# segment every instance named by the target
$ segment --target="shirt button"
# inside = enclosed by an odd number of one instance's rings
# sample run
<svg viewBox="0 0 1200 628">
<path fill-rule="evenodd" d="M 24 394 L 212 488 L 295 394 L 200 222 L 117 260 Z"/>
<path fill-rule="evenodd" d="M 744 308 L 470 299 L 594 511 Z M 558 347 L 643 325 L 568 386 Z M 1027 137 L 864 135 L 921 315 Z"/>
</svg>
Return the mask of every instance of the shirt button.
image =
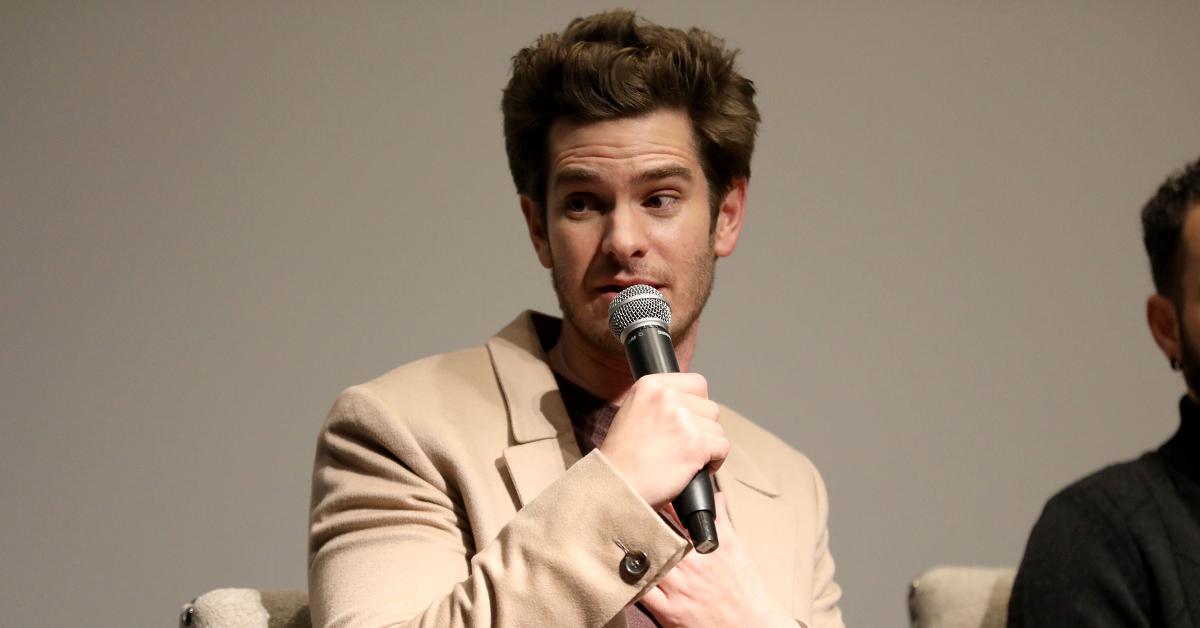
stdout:
<svg viewBox="0 0 1200 628">
<path fill-rule="evenodd" d="M 623 572 L 629 576 L 639 577 L 645 574 L 648 569 L 649 563 L 648 559 L 645 553 L 637 550 L 631 550 L 626 552 L 621 565 Z"/>
</svg>

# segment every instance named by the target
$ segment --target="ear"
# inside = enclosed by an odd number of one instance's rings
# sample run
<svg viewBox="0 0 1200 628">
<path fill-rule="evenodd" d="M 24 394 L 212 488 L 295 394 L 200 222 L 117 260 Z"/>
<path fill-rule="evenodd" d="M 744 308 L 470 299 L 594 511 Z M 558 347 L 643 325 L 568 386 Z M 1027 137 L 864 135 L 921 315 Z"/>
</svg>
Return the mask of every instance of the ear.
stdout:
<svg viewBox="0 0 1200 628">
<path fill-rule="evenodd" d="M 746 199 L 748 184 L 746 177 L 736 177 L 732 180 L 730 188 L 723 198 L 717 212 L 714 233 L 714 252 L 719 257 L 729 256 L 734 250 L 743 225 L 746 207 Z"/>
<path fill-rule="evenodd" d="M 1147 321 L 1151 333 L 1162 352 L 1169 361 L 1180 361 L 1182 357 L 1179 329 L 1179 324 L 1174 303 L 1167 297 L 1156 293 L 1148 298 L 1146 308 Z"/>
<path fill-rule="evenodd" d="M 546 231 L 541 223 L 541 215 L 535 201 L 527 195 L 519 195 L 521 209 L 527 226 L 528 233 L 540 263 L 547 269 L 551 268 L 552 262 L 549 243 Z"/>
</svg>

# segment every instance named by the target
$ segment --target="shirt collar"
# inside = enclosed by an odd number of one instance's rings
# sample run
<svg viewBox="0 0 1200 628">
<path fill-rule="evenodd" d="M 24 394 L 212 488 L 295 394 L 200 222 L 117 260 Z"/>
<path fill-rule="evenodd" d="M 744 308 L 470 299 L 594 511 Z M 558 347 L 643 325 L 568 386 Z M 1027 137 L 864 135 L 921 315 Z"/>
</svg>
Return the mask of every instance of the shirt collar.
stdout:
<svg viewBox="0 0 1200 628">
<path fill-rule="evenodd" d="M 1185 394 L 1179 401 L 1180 418 L 1180 427 L 1174 436 L 1162 446 L 1161 451 L 1163 455 L 1182 468 L 1192 477 L 1200 482 L 1200 405 Z"/>
</svg>

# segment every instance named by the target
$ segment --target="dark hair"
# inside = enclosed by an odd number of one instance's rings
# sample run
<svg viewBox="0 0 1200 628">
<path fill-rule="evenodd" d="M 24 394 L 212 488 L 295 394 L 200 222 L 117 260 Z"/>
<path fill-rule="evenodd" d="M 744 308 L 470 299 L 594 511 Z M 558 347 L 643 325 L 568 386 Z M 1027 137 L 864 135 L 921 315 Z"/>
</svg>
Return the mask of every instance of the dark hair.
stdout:
<svg viewBox="0 0 1200 628">
<path fill-rule="evenodd" d="M 559 118 L 587 122 L 633 116 L 663 107 L 680 108 L 689 114 L 702 167 L 710 188 L 710 201 L 714 210 L 735 177 L 748 177 L 759 117 L 754 101 L 754 83 L 734 70 L 736 51 L 726 49 L 723 40 L 696 28 L 684 30 L 659 26 L 640 19 L 631 11 L 619 10 L 573 19 L 562 33 L 542 34 L 534 45 L 521 50 L 512 59 L 512 75 L 502 97 L 505 142 L 509 165 L 518 192 L 529 196 L 538 204 L 544 225 L 548 161 L 548 137 L 552 123 Z"/>
<path fill-rule="evenodd" d="M 1181 287 L 1182 263 L 1185 253 L 1181 235 L 1188 211 L 1200 202 L 1200 158 L 1168 176 L 1142 210 L 1143 241 L 1150 260 L 1151 269 L 1157 292 L 1165 296 L 1177 299 Z"/>
</svg>

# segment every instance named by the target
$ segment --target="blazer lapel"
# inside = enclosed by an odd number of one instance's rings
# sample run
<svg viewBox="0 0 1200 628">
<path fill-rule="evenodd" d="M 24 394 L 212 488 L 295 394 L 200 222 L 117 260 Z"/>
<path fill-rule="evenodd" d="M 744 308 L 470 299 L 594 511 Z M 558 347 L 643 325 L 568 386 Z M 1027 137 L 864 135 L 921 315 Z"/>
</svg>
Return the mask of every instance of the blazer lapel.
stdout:
<svg viewBox="0 0 1200 628">
<path fill-rule="evenodd" d="M 538 313 L 525 311 L 487 343 L 498 382 L 504 398 L 509 420 L 511 444 L 502 454 L 520 506 L 524 507 L 560 477 L 582 456 L 556 382 L 538 338 L 533 319 Z M 624 613 L 618 613 L 604 628 L 628 628 Z"/>
<path fill-rule="evenodd" d="M 748 553 L 762 572 L 766 583 L 791 584 L 795 567 L 794 563 L 796 538 L 794 518 L 787 513 L 783 503 L 777 499 L 779 491 L 775 484 L 753 461 L 746 452 L 734 445 L 729 455 L 715 475 L 721 491 L 725 494 L 731 524 L 747 548 Z M 789 600 L 794 593 L 782 588 L 771 592 L 780 600 Z"/>
<path fill-rule="evenodd" d="M 565 473 L 567 469 L 582 457 L 555 379 L 541 347 L 532 317 L 541 315 L 526 311 L 492 338 L 487 344 L 500 389 L 504 397 L 510 428 L 511 445 L 504 450 L 503 457 L 522 508 Z"/>
</svg>

